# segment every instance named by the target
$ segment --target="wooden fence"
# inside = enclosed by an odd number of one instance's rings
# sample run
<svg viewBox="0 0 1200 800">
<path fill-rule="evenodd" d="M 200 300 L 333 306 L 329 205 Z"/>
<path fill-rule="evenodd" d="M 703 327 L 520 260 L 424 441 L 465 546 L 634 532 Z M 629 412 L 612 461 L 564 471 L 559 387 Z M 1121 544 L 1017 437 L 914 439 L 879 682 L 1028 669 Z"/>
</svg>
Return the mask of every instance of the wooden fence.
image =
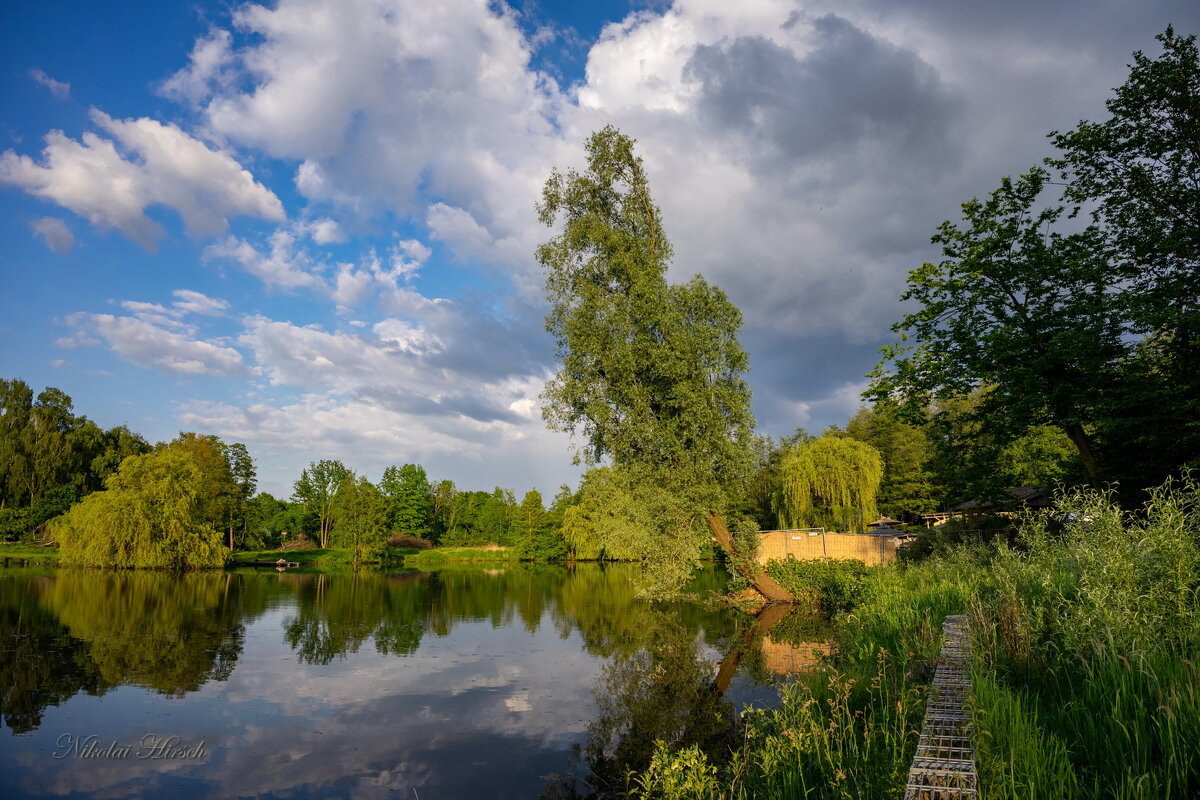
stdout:
<svg viewBox="0 0 1200 800">
<path fill-rule="evenodd" d="M 813 529 L 764 531 L 759 534 L 759 562 L 765 565 L 770 560 L 792 557 L 801 560 L 826 559 L 857 559 L 869 565 L 889 565 L 895 558 L 901 539 L 896 531 L 888 533 L 845 534 L 828 532 Z"/>
</svg>

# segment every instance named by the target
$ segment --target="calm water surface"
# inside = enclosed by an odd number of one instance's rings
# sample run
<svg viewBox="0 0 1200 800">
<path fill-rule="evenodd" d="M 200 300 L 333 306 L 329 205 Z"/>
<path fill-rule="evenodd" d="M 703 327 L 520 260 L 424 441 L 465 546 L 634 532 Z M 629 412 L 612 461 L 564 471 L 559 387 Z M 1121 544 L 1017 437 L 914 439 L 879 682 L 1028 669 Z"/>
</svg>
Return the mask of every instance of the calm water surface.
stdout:
<svg viewBox="0 0 1200 800">
<path fill-rule="evenodd" d="M 643 766 L 656 736 L 680 737 L 714 750 L 726 747 L 730 723 L 743 705 L 773 703 L 775 690 L 763 657 L 746 657 L 747 621 L 737 613 L 691 604 L 648 604 L 634 599 L 632 566 L 585 565 L 572 569 L 533 566 L 500 570 L 445 570 L 435 573 L 286 574 L 245 572 L 183 575 L 27 568 L 0 570 L 0 797 L 206 797 L 569 798 L 620 784 L 627 769 Z M 717 661 L 737 650 L 743 664 L 726 692 L 713 690 Z M 720 588 L 720 578 L 710 571 L 696 581 L 699 593 Z"/>
</svg>

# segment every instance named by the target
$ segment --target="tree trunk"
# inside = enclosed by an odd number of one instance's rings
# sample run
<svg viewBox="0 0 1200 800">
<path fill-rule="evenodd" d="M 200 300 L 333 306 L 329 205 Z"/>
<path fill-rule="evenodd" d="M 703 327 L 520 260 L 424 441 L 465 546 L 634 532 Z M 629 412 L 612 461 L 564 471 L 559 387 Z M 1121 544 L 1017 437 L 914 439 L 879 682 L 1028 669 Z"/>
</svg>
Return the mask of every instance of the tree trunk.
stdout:
<svg viewBox="0 0 1200 800">
<path fill-rule="evenodd" d="M 737 567 L 736 554 L 733 538 L 719 515 L 710 514 L 707 521 L 717 544 L 730 558 L 731 564 L 735 565 L 752 586 L 770 602 L 775 603 L 795 603 L 795 597 L 787 590 L 760 570 L 752 572 L 748 571 L 742 571 L 741 567 Z"/>
<path fill-rule="evenodd" d="M 728 690 L 743 655 L 748 651 L 779 622 L 795 611 L 793 607 L 780 603 L 774 603 L 764 607 L 753 625 L 749 627 L 738 642 L 733 646 L 720 663 L 719 670 L 710 689 L 715 693 L 721 695 Z"/>
<path fill-rule="evenodd" d="M 1099 486 L 1099 473 L 1097 460 L 1091 445 L 1090 438 L 1080 423 L 1072 423 L 1063 427 L 1065 433 L 1078 450 L 1082 462 L 1089 476 L 1090 481 L 1094 486 Z"/>
</svg>

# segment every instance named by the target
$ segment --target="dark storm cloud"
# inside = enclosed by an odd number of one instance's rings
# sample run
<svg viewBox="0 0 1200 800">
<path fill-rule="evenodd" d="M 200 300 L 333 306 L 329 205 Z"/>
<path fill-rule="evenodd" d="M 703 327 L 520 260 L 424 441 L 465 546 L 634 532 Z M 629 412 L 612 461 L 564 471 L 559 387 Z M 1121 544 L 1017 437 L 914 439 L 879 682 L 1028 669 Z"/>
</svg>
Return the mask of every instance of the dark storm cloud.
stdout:
<svg viewBox="0 0 1200 800">
<path fill-rule="evenodd" d="M 869 34 L 842 17 L 830 14 L 812 20 L 814 43 L 810 52 L 802 56 L 761 36 L 744 36 L 714 45 L 698 45 L 686 67 L 685 77 L 701 86 L 697 110 L 702 122 L 723 132 L 740 132 L 747 158 L 760 162 L 765 171 L 789 170 L 801 159 L 853 157 L 865 148 L 903 154 L 906 159 L 942 161 L 954 149 L 952 136 L 959 124 L 961 101 L 944 86 L 935 70 L 911 52 Z"/>
<path fill-rule="evenodd" d="M 1169 24 L 1194 33 L 1200 18 L 1200 5 L 1192 0 L 1109 0 L 1105 2 L 1046 2 L 1042 0 L 1012 0 L 1002 3 L 971 3 L 958 0 L 908 0 L 902 3 L 852 1 L 838 6 L 865 10 L 886 20 L 911 19 L 945 34 L 975 38 L 1015 37 L 1037 45 L 1059 45 L 1070 43 L 1074 47 L 1105 53 L 1127 48 L 1153 49 L 1150 39 Z"/>
</svg>

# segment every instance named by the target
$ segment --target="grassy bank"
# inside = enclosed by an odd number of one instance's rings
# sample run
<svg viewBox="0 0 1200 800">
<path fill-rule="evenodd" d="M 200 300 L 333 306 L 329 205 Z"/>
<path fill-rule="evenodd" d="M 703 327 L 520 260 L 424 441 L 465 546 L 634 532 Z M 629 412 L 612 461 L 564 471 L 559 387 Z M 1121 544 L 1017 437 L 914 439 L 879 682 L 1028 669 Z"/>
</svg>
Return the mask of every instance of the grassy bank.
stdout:
<svg viewBox="0 0 1200 800">
<path fill-rule="evenodd" d="M 354 567 L 354 555 L 351 550 L 329 548 L 325 549 L 254 551 L 243 551 L 234 553 L 229 563 L 231 567 L 257 562 L 273 562 L 281 559 L 299 564 L 301 568 L 329 569 Z M 400 565 L 404 558 L 418 550 L 411 548 L 395 548 L 388 546 L 378 560 L 359 563 L 370 565 Z"/>
<path fill-rule="evenodd" d="M 481 547 L 442 547 L 419 551 L 404 556 L 404 566 L 425 569 L 431 569 L 447 565 L 473 563 L 507 563 L 519 561 L 519 555 L 515 549 L 489 546 Z"/>
<path fill-rule="evenodd" d="M 56 564 L 58 560 L 58 549 L 53 547 L 41 547 L 17 543 L 0 543 L 0 564 L 6 563 L 17 564 Z"/>
<path fill-rule="evenodd" d="M 962 546 L 918 563 L 883 569 L 834 564 L 775 564 L 771 575 L 834 610 L 837 656 L 827 669 L 798 679 L 785 691 L 778 709 L 744 713 L 743 742 L 726 764 L 712 764 L 697 752 L 661 744 L 649 769 L 631 779 L 630 795 L 647 798 L 870 798 L 901 795 L 923 715 L 923 698 L 940 642 L 939 628 L 946 614 L 967 612 L 971 618 L 977 759 L 982 795 L 990 798 L 1061 797 L 1183 798 L 1200 795 L 1200 598 L 1200 503 L 1195 485 L 1161 491 L 1138 516 L 1123 515 L 1106 496 L 1080 493 L 1063 501 L 1077 521 L 1058 527 L 1044 518 L 1027 520 L 1015 545 Z"/>
</svg>

